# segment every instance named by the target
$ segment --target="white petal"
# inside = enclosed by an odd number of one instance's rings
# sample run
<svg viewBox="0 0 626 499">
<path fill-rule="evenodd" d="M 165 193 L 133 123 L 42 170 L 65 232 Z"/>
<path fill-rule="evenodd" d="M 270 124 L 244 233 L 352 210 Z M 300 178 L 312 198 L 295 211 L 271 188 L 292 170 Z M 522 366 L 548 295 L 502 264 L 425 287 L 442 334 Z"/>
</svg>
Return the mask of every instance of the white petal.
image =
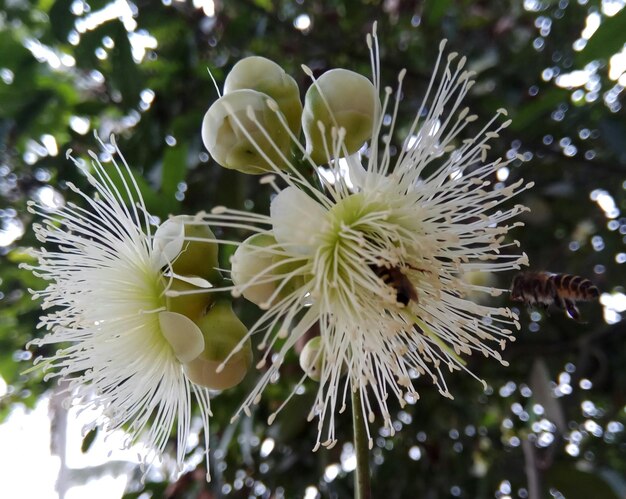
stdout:
<svg viewBox="0 0 626 499">
<path fill-rule="evenodd" d="M 280 192 L 272 201 L 270 207 L 270 215 L 273 223 L 274 235 L 277 241 L 287 251 L 305 255 L 312 254 L 315 250 L 316 238 L 322 231 L 325 221 L 327 210 L 321 205 L 298 188 L 290 186 Z"/>
<path fill-rule="evenodd" d="M 172 277 L 176 279 L 180 280 L 197 287 L 204 289 L 212 288 L 213 286 L 209 281 L 200 277 L 196 276 L 188 276 L 176 274 L 175 272 L 166 272 L 163 274 L 167 277 Z"/>
<path fill-rule="evenodd" d="M 176 356 L 181 363 L 187 363 L 199 356 L 205 348 L 204 338 L 200 329 L 191 319 L 181 314 L 167 311 L 163 311 L 158 314 L 162 334 L 172 348 Z"/>
<path fill-rule="evenodd" d="M 164 221 L 157 229 L 152 240 L 153 249 L 159 260 L 160 267 L 170 263 L 178 256 L 183 247 L 185 230 L 184 216 L 176 216 Z"/>
<path fill-rule="evenodd" d="M 362 188 L 365 182 L 366 170 L 363 166 L 361 162 L 361 152 L 357 151 L 356 153 L 352 155 L 345 158 L 346 164 L 347 164 L 350 181 L 353 185 L 358 188 Z"/>
</svg>

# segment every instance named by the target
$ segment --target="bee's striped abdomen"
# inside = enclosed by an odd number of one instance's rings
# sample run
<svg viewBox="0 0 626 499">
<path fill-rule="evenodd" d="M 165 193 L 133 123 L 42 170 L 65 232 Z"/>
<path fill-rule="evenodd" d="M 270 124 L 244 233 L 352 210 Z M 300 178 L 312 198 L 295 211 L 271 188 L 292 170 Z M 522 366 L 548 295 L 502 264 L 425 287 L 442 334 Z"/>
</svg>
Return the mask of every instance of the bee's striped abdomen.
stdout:
<svg viewBox="0 0 626 499">
<path fill-rule="evenodd" d="M 589 301 L 598 298 L 599 294 L 598 288 L 588 279 L 582 277 L 569 274 L 552 274 L 549 279 L 553 281 L 556 288 L 561 297 L 577 301 Z"/>
<path fill-rule="evenodd" d="M 568 274 L 555 274 L 547 272 L 524 272 L 515 276 L 511 289 L 511 300 L 524 302 L 530 305 L 543 304 L 546 308 L 553 304 L 559 308 L 566 311 L 568 315 L 576 320 L 580 320 L 580 313 L 574 302 L 579 301 L 590 301 L 598 298 L 600 290 L 589 280 L 579 276 Z"/>
</svg>

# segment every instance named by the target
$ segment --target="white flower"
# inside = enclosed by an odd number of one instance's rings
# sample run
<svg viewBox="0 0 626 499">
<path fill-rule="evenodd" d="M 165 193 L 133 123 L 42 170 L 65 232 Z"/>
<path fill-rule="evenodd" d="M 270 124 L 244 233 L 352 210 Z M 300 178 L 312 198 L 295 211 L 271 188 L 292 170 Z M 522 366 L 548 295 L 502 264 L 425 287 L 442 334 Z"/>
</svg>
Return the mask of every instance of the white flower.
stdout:
<svg viewBox="0 0 626 499">
<path fill-rule="evenodd" d="M 35 292 L 34 297 L 43 299 L 42 309 L 52 309 L 41 319 L 40 326 L 49 330 L 45 336 L 32 341 L 36 346 L 47 346 L 50 356 L 37 359 L 49 378 L 57 377 L 68 380 L 68 400 L 103 409 L 104 418 L 93 423 L 111 429 L 122 428 L 130 433 L 129 445 L 145 434 L 150 451 L 143 459 L 149 464 L 162 455 L 175 423 L 177 428 L 177 465 L 181 468 L 189 435 L 193 393 L 198 402 L 207 439 L 210 410 L 208 390 L 192 383 L 185 377 L 182 364 L 199 356 L 204 348 L 204 338 L 197 325 L 185 315 L 167 310 L 167 291 L 172 281 L 167 270 L 183 247 L 184 230 L 172 231 L 173 223 L 166 224 L 168 235 L 157 238 L 151 233 L 150 220 L 137 185 L 124 159 L 118 151 L 121 165 L 113 157 L 109 172 L 92 152 L 93 174 L 78 160 L 73 161 L 84 171 L 97 193 L 93 199 L 68 182 L 69 187 L 84 199 L 86 207 L 70 203 L 52 211 L 35 203 L 30 204 L 30 211 L 41 216 L 43 223 L 33 225 L 37 238 L 48 247 L 35 251 L 39 263 L 27 267 L 49 283 L 44 290 Z"/>
<path fill-rule="evenodd" d="M 260 345 L 268 353 L 258 366 L 270 365 L 241 408 L 246 414 L 268 384 L 275 381 L 287 353 L 314 324 L 319 323 L 320 345 L 308 352 L 305 366 L 314 366 L 321 383 L 309 417 L 318 417 L 318 444 L 329 446 L 335 444 L 334 419 L 336 411 L 344 411 L 348 390 L 361 392 L 363 415 L 372 423 L 376 412 L 381 413 L 385 424 L 393 434 L 389 404 L 390 394 L 402 404 L 419 398 L 412 381 L 420 375 L 431 379 L 443 396 L 452 397 L 444 378 L 444 370 L 467 370 L 463 356 L 477 354 L 494 358 L 506 365 L 499 352 L 513 337 L 512 328 L 519 328 L 516 315 L 507 308 L 485 307 L 467 299 L 469 292 L 480 292 L 497 297 L 503 290 L 464 281 L 465 272 L 498 272 L 516 269 L 528 262 L 525 254 L 508 254 L 507 247 L 519 245 L 504 239 L 509 229 L 522 223 L 506 223 L 527 208 L 507 205 L 511 197 L 532 185 L 519 180 L 507 186 L 494 183 L 496 171 L 510 162 L 502 159 L 488 160 L 489 143 L 508 122 L 498 124 L 501 111 L 473 138 L 461 138 L 466 125 L 478 119 L 460 104 L 474 82 L 455 53 L 443 60 L 442 45 L 431 83 L 400 150 L 394 153 L 391 143 L 402 95 L 403 70 L 394 96 L 388 87 L 364 153 L 330 161 L 327 167 L 315 164 L 298 143 L 306 162 L 318 172 L 321 188 L 302 175 L 294 164 L 285 172 L 283 163 L 272 168 L 287 187 L 280 190 L 274 176 L 263 179 L 277 190 L 269 217 L 221 208 L 205 219 L 211 224 L 251 228 L 275 244 L 249 245 L 233 263 L 234 293 L 246 295 L 247 288 L 268 290 L 261 305 L 268 310 L 249 332 L 265 332 Z M 378 45 L 375 35 L 367 40 L 372 54 L 374 86 L 380 92 Z M 326 149 L 340 152 L 345 130 L 339 129 L 332 134 L 333 142 Z M 271 266 L 259 264 L 256 275 L 250 275 L 255 262 L 273 262 Z M 327 439 L 320 442 L 326 426 Z M 252 262 L 240 261 L 244 256 Z"/>
</svg>

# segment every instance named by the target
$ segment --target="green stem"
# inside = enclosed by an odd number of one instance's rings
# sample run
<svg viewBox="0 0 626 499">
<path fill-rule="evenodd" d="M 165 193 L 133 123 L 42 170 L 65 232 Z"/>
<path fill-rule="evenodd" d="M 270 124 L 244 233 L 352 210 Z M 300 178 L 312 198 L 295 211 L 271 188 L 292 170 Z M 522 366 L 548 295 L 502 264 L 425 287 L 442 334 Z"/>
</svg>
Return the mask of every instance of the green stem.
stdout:
<svg viewBox="0 0 626 499">
<path fill-rule="evenodd" d="M 355 499 L 371 499 L 371 492 L 369 466 L 369 449 L 366 428 L 367 423 L 363 417 L 360 391 L 358 389 L 352 392 L 352 409 L 354 437 L 354 444 L 357 463 L 355 473 Z"/>
</svg>

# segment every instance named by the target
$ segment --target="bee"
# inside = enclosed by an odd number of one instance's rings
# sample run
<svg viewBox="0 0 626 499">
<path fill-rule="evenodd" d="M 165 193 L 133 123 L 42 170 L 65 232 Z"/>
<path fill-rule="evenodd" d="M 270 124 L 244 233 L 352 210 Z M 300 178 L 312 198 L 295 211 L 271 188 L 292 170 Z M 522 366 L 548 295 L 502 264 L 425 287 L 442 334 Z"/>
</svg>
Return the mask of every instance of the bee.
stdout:
<svg viewBox="0 0 626 499">
<path fill-rule="evenodd" d="M 589 301 L 597 299 L 599 295 L 599 290 L 591 281 L 585 278 L 569 274 L 558 274 L 547 272 L 522 272 L 514 277 L 510 291 L 512 300 L 523 302 L 530 306 L 541 304 L 546 308 L 553 304 L 566 312 L 568 316 L 578 321 L 581 316 L 575 301 Z"/>
<path fill-rule="evenodd" d="M 368 267 L 374 272 L 374 274 L 378 277 L 388 286 L 392 288 L 396 293 L 396 301 L 400 304 L 406 306 L 412 301 L 418 304 L 418 295 L 414 285 L 408 277 L 403 272 L 400 267 L 393 266 L 389 267 L 373 264 Z"/>
</svg>

